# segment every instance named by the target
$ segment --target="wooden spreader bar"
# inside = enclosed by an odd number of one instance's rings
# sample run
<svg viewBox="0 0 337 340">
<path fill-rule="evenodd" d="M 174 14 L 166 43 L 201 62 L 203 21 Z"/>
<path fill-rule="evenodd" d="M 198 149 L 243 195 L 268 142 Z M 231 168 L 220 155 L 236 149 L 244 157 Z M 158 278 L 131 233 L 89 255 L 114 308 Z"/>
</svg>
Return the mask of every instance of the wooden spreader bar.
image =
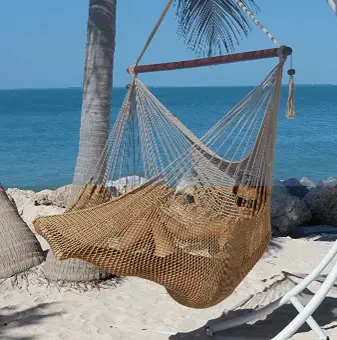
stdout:
<svg viewBox="0 0 337 340">
<path fill-rule="evenodd" d="M 277 57 L 286 57 L 292 54 L 292 49 L 286 46 L 282 46 L 278 48 L 252 51 L 234 54 L 199 59 L 155 64 L 144 65 L 134 66 L 130 66 L 127 71 L 131 74 L 165 71 L 192 68 L 216 65 L 238 62 L 254 60 L 265 59 Z"/>
</svg>

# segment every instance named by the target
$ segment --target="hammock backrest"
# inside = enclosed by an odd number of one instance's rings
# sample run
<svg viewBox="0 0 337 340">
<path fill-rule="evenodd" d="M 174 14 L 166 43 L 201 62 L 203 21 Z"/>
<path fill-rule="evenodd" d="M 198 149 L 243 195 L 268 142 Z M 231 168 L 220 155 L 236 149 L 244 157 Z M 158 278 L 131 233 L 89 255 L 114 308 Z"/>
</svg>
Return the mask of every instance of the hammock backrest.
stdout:
<svg viewBox="0 0 337 340">
<path fill-rule="evenodd" d="M 119 179 L 124 176 L 137 176 L 149 179 L 161 173 L 180 156 L 184 158 L 195 157 L 194 165 L 198 167 L 202 162 L 202 157 L 208 159 L 218 169 L 232 179 L 239 180 L 249 173 L 256 173 L 258 164 L 262 169 L 265 161 L 260 157 L 266 157 L 268 138 L 272 127 L 268 121 L 270 114 L 266 114 L 275 104 L 272 98 L 276 79 L 280 64 L 264 80 L 259 86 L 251 91 L 246 98 L 237 105 L 214 126 L 203 138 L 199 139 L 163 106 L 158 100 L 139 80 L 135 80 L 133 87 L 129 88 L 126 98 L 112 131 L 105 150 L 93 176 L 91 184 L 105 185 Z M 188 169 L 183 168 L 180 172 L 182 177 Z M 268 185 L 268 182 L 255 184 Z"/>
</svg>

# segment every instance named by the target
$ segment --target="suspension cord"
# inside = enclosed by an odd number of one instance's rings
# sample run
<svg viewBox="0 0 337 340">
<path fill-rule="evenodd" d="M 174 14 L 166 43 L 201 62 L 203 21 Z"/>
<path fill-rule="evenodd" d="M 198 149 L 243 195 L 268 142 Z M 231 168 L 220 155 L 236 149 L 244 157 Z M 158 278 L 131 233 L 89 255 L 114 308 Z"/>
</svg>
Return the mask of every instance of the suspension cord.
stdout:
<svg viewBox="0 0 337 340">
<path fill-rule="evenodd" d="M 246 13 L 258 27 L 260 27 L 264 34 L 265 33 L 277 47 L 279 47 L 281 46 L 274 36 L 267 30 L 264 26 L 250 10 L 247 6 L 246 6 L 239 0 L 235 0 L 235 1 L 242 10 L 244 10 Z"/>
<path fill-rule="evenodd" d="M 143 57 L 152 41 L 154 37 L 161 25 L 168 11 L 173 3 L 174 0 L 168 0 L 165 7 L 158 20 L 156 24 L 150 34 L 140 54 L 137 59 L 135 64 L 131 67 L 130 66 L 131 71 L 135 66 L 138 66 Z M 246 13 L 258 27 L 260 27 L 262 31 L 266 34 L 277 47 L 281 46 L 274 36 L 267 30 L 264 26 L 250 10 L 250 9 L 239 0 L 234 0 L 237 4 L 242 10 L 246 12 Z"/>
<path fill-rule="evenodd" d="M 149 36 L 138 58 L 135 64 L 135 66 L 138 66 L 139 63 L 143 57 L 153 39 L 158 30 L 164 19 L 174 0 L 168 0 L 168 1 L 165 7 L 156 24 Z"/>
</svg>

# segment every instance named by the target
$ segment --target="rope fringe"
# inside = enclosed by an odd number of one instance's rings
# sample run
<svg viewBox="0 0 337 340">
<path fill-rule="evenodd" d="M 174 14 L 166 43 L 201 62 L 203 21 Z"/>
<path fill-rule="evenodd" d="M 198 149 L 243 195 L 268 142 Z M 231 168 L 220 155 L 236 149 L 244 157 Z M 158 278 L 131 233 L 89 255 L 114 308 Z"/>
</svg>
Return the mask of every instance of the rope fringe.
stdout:
<svg viewBox="0 0 337 340">
<path fill-rule="evenodd" d="M 288 87 L 289 87 L 288 97 L 285 116 L 290 120 L 294 119 L 295 117 L 294 98 L 294 78 L 295 70 L 292 69 L 288 71 L 289 76 L 290 75 Z"/>
</svg>

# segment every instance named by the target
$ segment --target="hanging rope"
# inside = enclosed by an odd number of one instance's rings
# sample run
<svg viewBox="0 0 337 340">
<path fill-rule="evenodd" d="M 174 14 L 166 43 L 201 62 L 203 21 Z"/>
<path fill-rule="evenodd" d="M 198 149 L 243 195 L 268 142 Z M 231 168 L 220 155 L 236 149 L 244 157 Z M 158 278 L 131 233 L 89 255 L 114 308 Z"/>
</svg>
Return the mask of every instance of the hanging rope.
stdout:
<svg viewBox="0 0 337 340">
<path fill-rule="evenodd" d="M 128 72 L 133 74 L 132 88 L 135 84 L 136 73 L 135 75 L 135 67 L 137 67 L 147 50 L 153 39 L 164 19 L 174 0 L 168 0 L 168 1 L 156 24 L 150 34 L 140 54 L 137 59 L 135 64 L 129 67 Z M 237 4 L 252 20 L 262 31 L 277 47 L 281 47 L 280 43 L 277 40 L 265 27 L 257 18 L 251 11 L 248 7 L 239 0 L 234 0 Z M 292 67 L 288 72 L 290 77 L 289 82 L 289 90 L 287 103 L 286 114 L 287 119 L 295 119 L 294 104 L 294 77 L 295 71 Z M 291 61 L 292 64 L 292 58 Z"/>
<path fill-rule="evenodd" d="M 158 30 L 164 19 L 174 0 L 168 0 L 168 1 L 165 7 L 156 24 L 149 36 L 138 58 L 135 64 L 135 66 L 137 66 L 141 60 L 148 48 Z"/>
<path fill-rule="evenodd" d="M 264 26 L 256 17 L 250 10 L 247 6 L 246 6 L 239 0 L 235 0 L 235 1 L 241 9 L 245 11 L 246 13 L 258 27 L 260 27 L 262 31 L 266 34 L 277 47 L 279 47 L 281 46 L 274 36 L 267 30 Z"/>
<path fill-rule="evenodd" d="M 163 21 L 174 0 L 168 0 L 168 1 L 155 26 L 151 32 L 140 54 L 137 59 L 135 64 L 130 67 L 129 69 L 131 73 L 135 66 L 138 66 L 140 62 L 147 50 L 154 37 Z M 247 6 L 246 6 L 239 0 L 235 0 L 235 1 L 241 9 L 245 11 L 255 24 L 260 27 L 262 31 L 266 34 L 277 47 L 281 46 L 274 36 L 269 32 L 250 10 Z"/>
<path fill-rule="evenodd" d="M 295 118 L 294 101 L 294 76 L 296 72 L 293 68 L 292 65 L 292 55 L 291 57 L 291 67 L 288 71 L 288 75 L 290 76 L 289 81 L 288 87 L 289 89 L 286 110 L 286 117 L 291 120 Z M 243 4 L 240 0 L 235 0 L 238 5 L 241 9 L 245 11 L 246 13 L 258 27 L 260 27 L 263 32 L 267 35 L 276 46 L 279 47 L 281 46 L 277 40 L 264 26 L 249 9 L 248 7 Z"/>
</svg>

